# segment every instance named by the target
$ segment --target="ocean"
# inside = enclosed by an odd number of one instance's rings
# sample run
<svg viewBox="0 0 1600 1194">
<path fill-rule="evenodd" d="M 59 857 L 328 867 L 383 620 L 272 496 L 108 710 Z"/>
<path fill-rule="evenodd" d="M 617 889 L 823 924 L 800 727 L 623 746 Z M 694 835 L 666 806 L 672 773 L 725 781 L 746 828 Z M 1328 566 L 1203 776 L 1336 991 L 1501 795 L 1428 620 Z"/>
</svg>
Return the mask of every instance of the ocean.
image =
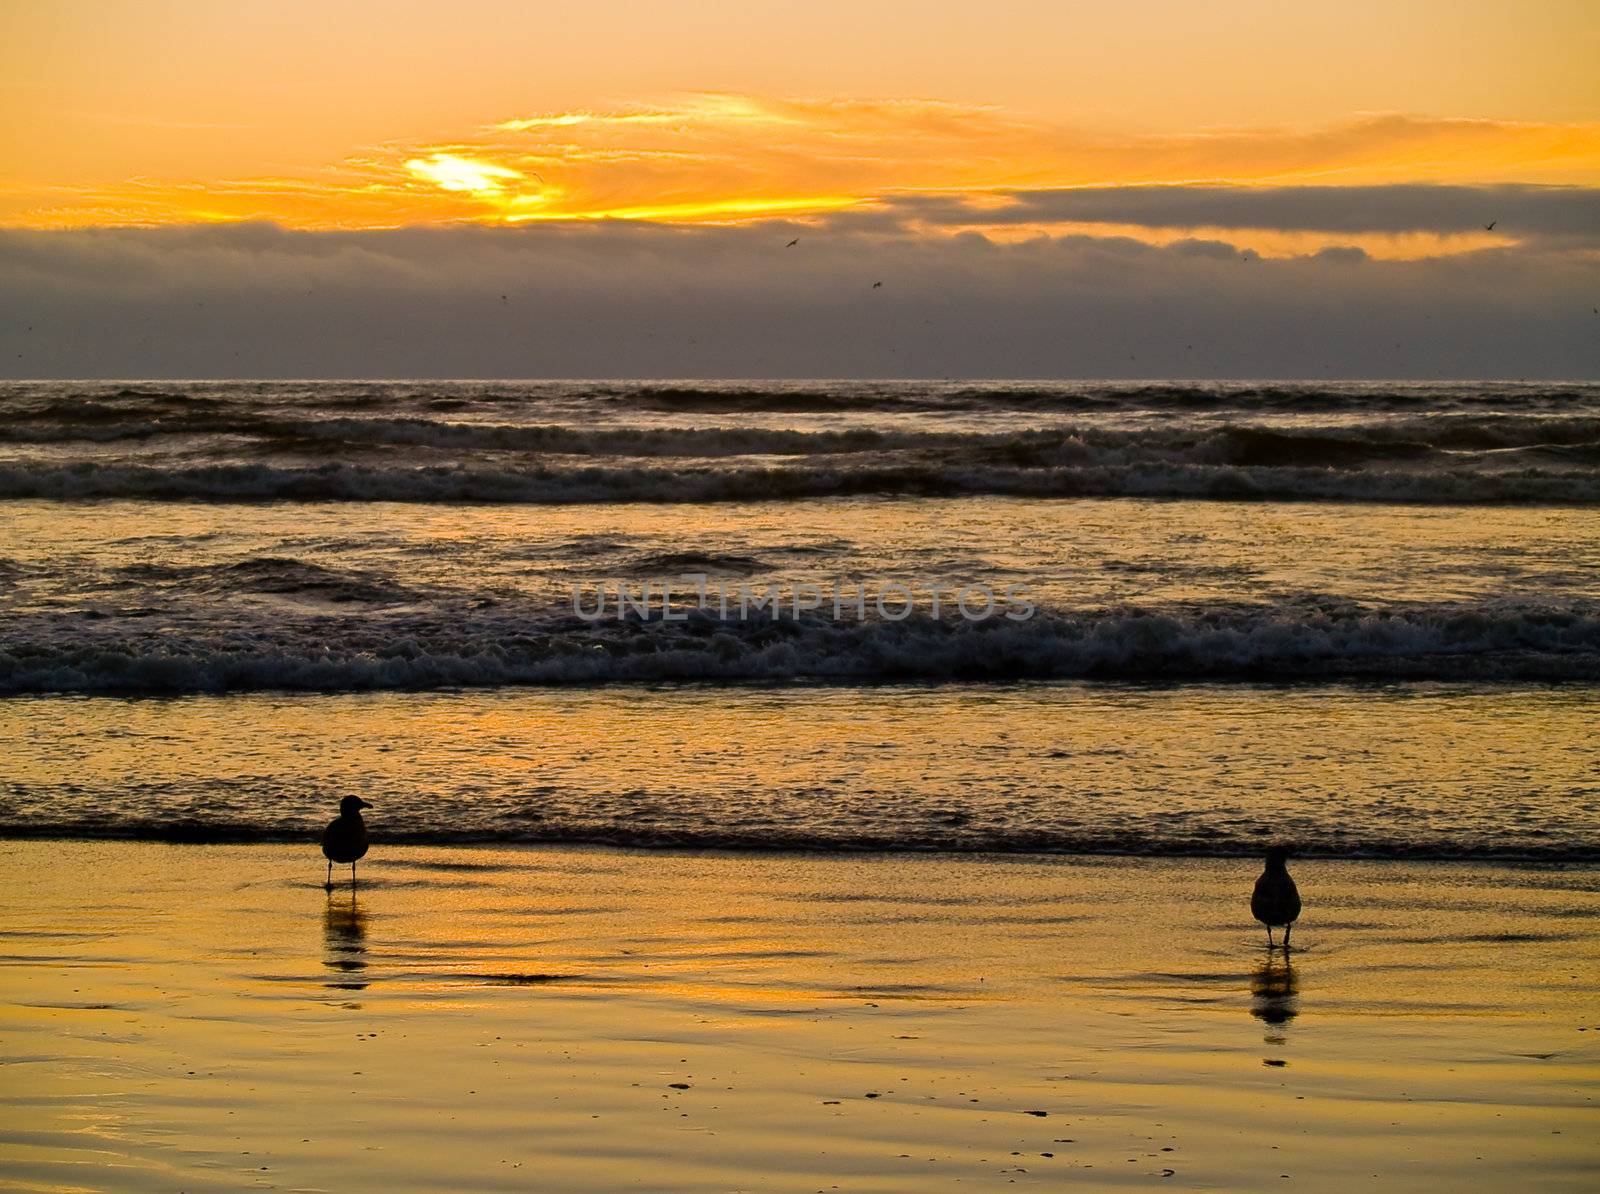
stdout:
<svg viewBox="0 0 1600 1194">
<path fill-rule="evenodd" d="M 999 853 L 1254 854 L 1269 839 L 1324 856 L 1600 861 L 1600 383 L 500 382 L 0 382 L 0 835 L 123 836 L 185 841 L 295 840 L 314 835 L 341 794 L 368 797 L 375 839 L 399 842 L 586 842 L 647 847 Z"/>
</svg>

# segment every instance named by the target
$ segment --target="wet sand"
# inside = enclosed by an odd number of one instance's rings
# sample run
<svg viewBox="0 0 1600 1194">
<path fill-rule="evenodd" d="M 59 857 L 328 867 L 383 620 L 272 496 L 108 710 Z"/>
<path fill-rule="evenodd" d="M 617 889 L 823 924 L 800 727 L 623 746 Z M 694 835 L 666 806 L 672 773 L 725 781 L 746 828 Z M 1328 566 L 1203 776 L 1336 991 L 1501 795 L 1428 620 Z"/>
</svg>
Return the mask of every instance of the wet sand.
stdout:
<svg viewBox="0 0 1600 1194">
<path fill-rule="evenodd" d="M 1290 963 L 1269 954 L 1246 908 L 1254 862 L 1199 860 L 690 855 L 581 849 L 376 848 L 357 895 L 323 892 L 315 847 L 1 842 L 0 1187 L 21 1190 L 930 1190 L 1041 1186 L 1229 1189 L 1591 1189 L 1600 1177 L 1600 918 L 1600 869 L 1300 860 L 1293 866 L 1308 905 Z"/>
</svg>

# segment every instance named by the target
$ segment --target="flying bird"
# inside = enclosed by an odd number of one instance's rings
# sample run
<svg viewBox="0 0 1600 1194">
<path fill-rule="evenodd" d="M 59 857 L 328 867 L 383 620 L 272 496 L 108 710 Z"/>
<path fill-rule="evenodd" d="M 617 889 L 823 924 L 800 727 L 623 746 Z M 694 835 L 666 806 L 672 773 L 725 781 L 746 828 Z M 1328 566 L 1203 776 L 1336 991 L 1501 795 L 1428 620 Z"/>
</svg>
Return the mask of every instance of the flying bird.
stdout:
<svg viewBox="0 0 1600 1194">
<path fill-rule="evenodd" d="M 361 798 L 351 795 L 340 800 L 340 814 L 326 826 L 322 838 L 322 851 L 329 862 L 325 889 L 332 891 L 331 869 L 334 863 L 351 864 L 351 886 L 353 892 L 356 881 L 355 863 L 367 853 L 369 844 L 367 830 L 360 809 L 373 807 Z"/>
<path fill-rule="evenodd" d="M 795 247 L 799 242 L 799 238 L 797 237 L 788 242 L 785 247 Z"/>
<path fill-rule="evenodd" d="M 1288 852 L 1284 847 L 1274 846 L 1267 850 L 1264 871 L 1256 881 L 1251 900 L 1252 915 L 1268 928 L 1269 950 L 1274 948 L 1272 933 L 1273 927 L 1282 926 L 1285 932 L 1283 950 L 1288 951 L 1292 926 L 1301 912 L 1302 904 L 1296 885 L 1286 868 Z"/>
<path fill-rule="evenodd" d="M 880 288 L 884 285 L 880 280 L 873 283 L 872 289 L 876 289 Z"/>
<path fill-rule="evenodd" d="M 1485 225 L 1485 231 L 1492 232 L 1499 221 L 1497 219 L 1491 221 L 1489 224 Z"/>
</svg>

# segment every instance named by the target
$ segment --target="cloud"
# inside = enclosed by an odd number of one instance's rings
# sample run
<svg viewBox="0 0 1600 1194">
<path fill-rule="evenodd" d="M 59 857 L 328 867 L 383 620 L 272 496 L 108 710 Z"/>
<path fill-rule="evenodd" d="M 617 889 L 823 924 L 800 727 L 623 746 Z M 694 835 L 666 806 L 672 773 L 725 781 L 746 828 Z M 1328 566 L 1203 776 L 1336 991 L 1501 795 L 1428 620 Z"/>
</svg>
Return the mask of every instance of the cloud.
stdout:
<svg viewBox="0 0 1600 1194">
<path fill-rule="evenodd" d="M 1008 244 L 969 231 L 936 238 L 914 234 L 893 213 L 848 213 L 809 223 L 769 221 L 731 227 L 612 222 L 306 233 L 263 224 L 146 229 L 0 232 L 0 366 L 10 376 L 380 376 L 533 377 L 554 376 L 1571 377 L 1600 375 L 1600 259 L 1528 246 L 1413 261 L 1379 261 L 1348 251 L 1266 260 L 1223 240 L 1189 237 L 1162 247 L 1123 237 L 1039 236 Z"/>
<path fill-rule="evenodd" d="M 1574 186 L 1459 186 L 1403 184 L 1382 186 L 1135 186 L 1013 191 L 989 197 L 980 206 L 960 197 L 925 197 L 900 200 L 896 205 L 924 221 L 965 226 L 1055 222 L 1102 223 L 1159 228 L 1267 229 L 1356 233 L 1477 233 L 1492 222 L 1501 236 L 1600 240 L 1600 189 Z"/>
<path fill-rule="evenodd" d="M 1393 183 L 1600 185 L 1600 126 L 1372 115 L 1327 128 L 1222 128 L 1153 136 L 1110 135 L 1036 120 L 995 107 L 922 99 L 805 98 L 696 93 L 642 106 L 529 113 L 494 120 L 447 143 L 403 139 L 353 151 L 346 159 L 262 178 L 138 179 L 79 189 L 19 189 L 0 194 L 0 225 L 40 227 L 178 223 L 200 220 L 266 220 L 307 229 L 390 227 L 409 224 L 622 218 L 724 223 L 778 213 L 866 207 L 915 194 L 1027 196 L 1026 202 L 1050 209 L 1060 189 L 1197 184 L 1370 187 Z"/>
</svg>

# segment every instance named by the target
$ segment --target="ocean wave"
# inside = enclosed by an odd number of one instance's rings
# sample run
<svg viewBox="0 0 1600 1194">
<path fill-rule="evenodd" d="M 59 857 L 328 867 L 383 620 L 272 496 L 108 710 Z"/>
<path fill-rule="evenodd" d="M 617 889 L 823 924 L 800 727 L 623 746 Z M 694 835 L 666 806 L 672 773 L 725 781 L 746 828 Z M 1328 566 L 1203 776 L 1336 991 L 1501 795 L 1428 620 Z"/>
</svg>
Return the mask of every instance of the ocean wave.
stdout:
<svg viewBox="0 0 1600 1194">
<path fill-rule="evenodd" d="M 207 565 L 185 565 L 144 562 L 114 568 L 111 584 L 142 588 L 180 587 L 190 593 L 231 595 L 248 593 L 311 598 L 336 604 L 356 603 L 389 604 L 413 600 L 418 594 L 388 578 L 357 569 L 338 567 L 284 557 L 251 557 L 243 560 Z"/>
<path fill-rule="evenodd" d="M 943 619 L 723 618 L 692 609 L 684 622 L 637 618 L 588 622 L 569 615 L 468 607 L 341 619 L 276 616 L 269 621 L 203 626 L 165 623 L 160 617 L 102 618 L 49 614 L 12 619 L 0 640 L 0 693 L 180 693 L 184 692 L 412 690 L 483 686 L 679 682 L 919 682 L 1088 679 L 1145 681 L 1346 679 L 1500 681 L 1600 681 L 1600 605 L 1503 603 L 1414 605 L 1374 608 L 1347 601 L 1307 599 L 1287 604 L 1042 612 L 1027 621 Z"/>
<path fill-rule="evenodd" d="M 518 382 L 419 381 L 200 382 L 145 384 L 62 382 L 0 382 L 0 424 L 14 418 L 111 419 L 139 412 L 169 414 L 231 408 L 267 412 L 318 411 L 603 410 L 610 418 L 630 411 L 686 413 L 824 413 L 855 410 L 923 412 L 1014 411 L 1098 414 L 1117 411 L 1151 411 L 1175 414 L 1236 411 L 1299 414 L 1479 412 L 1569 413 L 1600 401 L 1600 385 L 1594 382 L 1348 382 L 838 381 L 564 381 Z"/>
<path fill-rule="evenodd" d="M 849 495 L 1213 498 L 1336 501 L 1595 504 L 1600 496 L 1600 386 L 1414 385 L 1007 383 L 572 383 L 191 383 L 151 386 L 20 383 L 0 384 L 0 498 L 138 498 L 204 501 L 294 500 L 519 503 L 758 501 Z"/>
<path fill-rule="evenodd" d="M 671 576 L 695 573 L 749 575 L 768 569 L 768 564 L 757 557 L 724 552 L 720 553 L 701 551 L 680 551 L 643 554 L 629 562 L 628 571 L 635 575 Z"/>
<path fill-rule="evenodd" d="M 1467 452 L 1543 446 L 1593 448 L 1600 443 L 1600 416 L 1511 415 L 1349 420 L 1332 423 L 1261 424 L 1212 422 L 1074 423 L 1012 431 L 958 430 L 936 422 L 925 429 L 851 427 L 825 430 L 760 426 L 612 426 L 454 421 L 408 416 L 295 418 L 244 411 L 121 420 L 0 419 L 0 441 L 21 443 L 146 441 L 158 437 L 229 436 L 252 439 L 264 450 L 293 451 L 335 443 L 355 449 L 376 445 L 469 451 L 487 450 L 559 455 L 653 457 L 800 456 L 895 452 L 937 452 L 973 455 L 1047 454 L 1070 446 L 1151 454 L 1203 453 L 1235 463 L 1354 465 L 1366 460 L 1415 459 L 1441 452 Z"/>
<path fill-rule="evenodd" d="M 283 500 L 549 504 L 774 501 L 861 495 L 940 497 L 987 495 L 1046 498 L 1115 497 L 1474 504 L 1523 503 L 1589 505 L 1600 503 L 1600 472 L 1572 462 L 1511 460 L 1493 470 L 1474 462 L 1423 469 L 1148 461 L 1097 463 L 1093 447 L 1053 444 L 1050 453 L 1083 456 L 1084 463 L 1059 464 L 925 460 L 682 467 L 563 465 L 546 460 L 520 467 L 237 464 L 177 464 L 0 462 L 0 498 L 67 500 L 102 498 L 236 502 Z"/>
<path fill-rule="evenodd" d="M 1592 384 L 1427 383 L 1254 383 L 1240 382 L 1184 383 L 1001 382 L 965 383 L 860 382 L 834 385 L 793 383 L 631 384 L 599 388 L 595 396 L 611 404 L 672 411 L 789 412 L 865 409 L 947 411 L 1006 409 L 1089 413 L 1125 410 L 1204 412 L 1228 410 L 1322 413 L 1362 410 L 1402 412 L 1445 409 L 1557 409 L 1596 398 Z"/>
<path fill-rule="evenodd" d="M 380 833 L 383 845 L 593 845 L 650 850 L 722 850 L 746 853 L 883 853 L 1230 858 L 1259 858 L 1261 836 L 1211 831 L 1189 834 L 1108 829 L 1047 830 L 1023 826 L 970 829 L 921 824 L 863 830 L 798 827 L 676 824 L 669 827 L 646 827 L 542 816 L 514 820 L 502 818 L 488 823 L 466 816 L 456 825 L 386 821 Z M 1557 863 L 1600 863 L 1600 844 L 1579 838 L 1533 840 L 1520 836 L 1406 832 L 1403 827 L 1384 834 L 1298 828 L 1294 834 L 1296 858 Z M 314 843 L 321 825 L 263 824 L 213 817 L 122 817 L 0 817 L 0 838 L 133 840 L 188 844 Z"/>
</svg>

